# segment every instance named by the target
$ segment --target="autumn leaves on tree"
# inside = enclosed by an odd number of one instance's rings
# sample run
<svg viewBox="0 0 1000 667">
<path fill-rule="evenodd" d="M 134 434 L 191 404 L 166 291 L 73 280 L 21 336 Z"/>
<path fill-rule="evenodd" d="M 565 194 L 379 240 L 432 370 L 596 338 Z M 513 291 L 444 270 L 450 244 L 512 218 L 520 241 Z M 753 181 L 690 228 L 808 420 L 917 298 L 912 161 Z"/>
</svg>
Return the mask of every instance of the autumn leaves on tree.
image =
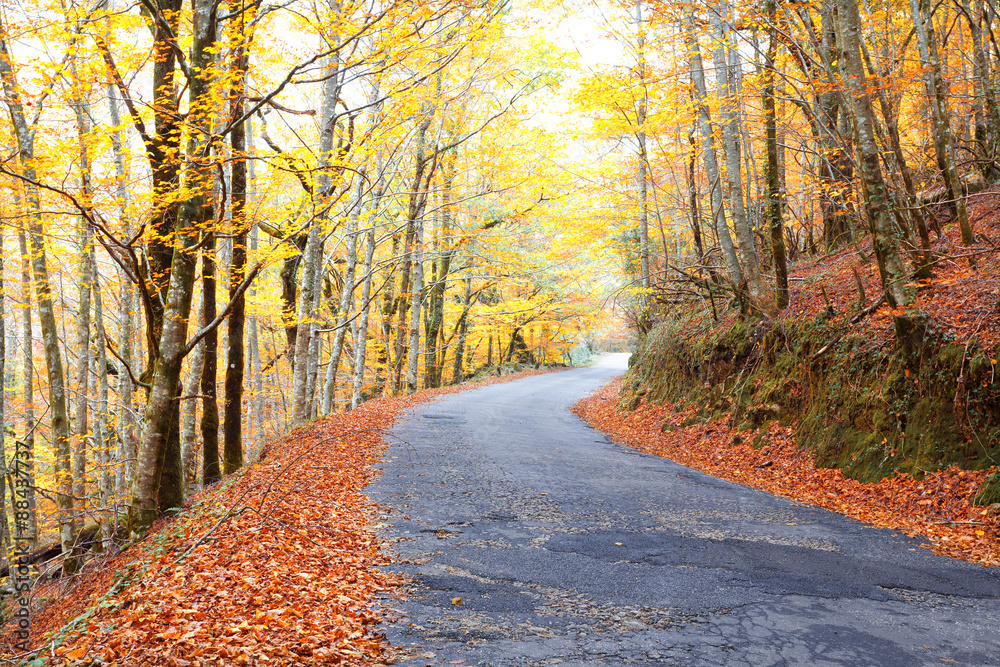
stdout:
<svg viewBox="0 0 1000 667">
<path fill-rule="evenodd" d="M 896 311 L 898 337 L 905 346 L 920 336 L 922 316 L 913 306 L 916 280 L 930 278 L 934 262 L 928 227 L 936 215 L 926 205 L 945 203 L 965 245 L 973 242 L 965 201 L 968 183 L 993 179 L 997 134 L 993 123 L 995 60 L 983 38 L 995 17 L 984 7 L 925 3 L 860 5 L 853 0 L 833 0 L 816 4 L 768 2 L 752 6 L 725 2 L 673 3 L 642 1 L 614 3 L 596 17 L 633 63 L 615 68 L 593 67 L 583 78 L 576 98 L 579 111 L 591 118 L 590 139 L 619 143 L 603 157 L 602 171 L 621 211 L 636 211 L 618 224 L 621 256 L 632 265 L 637 323 L 650 322 L 651 314 L 694 295 L 709 300 L 735 298 L 743 311 L 769 316 L 788 305 L 787 263 L 802 253 L 815 253 L 871 237 L 887 303 Z M 660 229 L 650 235 L 643 220 L 655 219 Z M 938 182 L 946 189 L 942 197 L 931 194 Z M 961 119 L 958 133 L 954 127 L 955 106 Z"/>
<path fill-rule="evenodd" d="M 3 237 L 21 240 L 22 273 L 4 297 L 24 326 L 7 330 L 5 394 L 14 398 L 5 419 L 18 439 L 52 444 L 32 455 L 38 502 L 32 504 L 30 534 L 36 542 L 58 530 L 65 571 L 80 566 L 78 535 L 85 524 L 100 524 L 99 547 L 129 536 L 136 538 L 197 489 L 238 471 L 269 436 L 371 398 L 461 381 L 486 363 L 563 361 L 591 310 L 573 279 L 543 249 L 558 231 L 544 192 L 568 189 L 558 177 L 522 178 L 541 157 L 521 158 L 547 134 L 541 127 L 510 137 L 530 112 L 524 100 L 555 81 L 521 59 L 534 46 L 513 43 L 506 33 L 522 29 L 503 3 L 325 3 L 292 7 L 255 3 L 158 0 L 131 7 L 111 3 L 11 6 L 0 11 L 0 64 L 11 158 L 3 162 Z M 40 329 L 45 376 L 35 378 L 34 321 Z M 124 505 L 127 524 L 115 522 Z"/>
<path fill-rule="evenodd" d="M 752 316 L 772 317 L 789 304 L 788 264 L 803 254 L 871 243 L 884 295 L 859 295 L 888 303 L 903 347 L 919 342 L 924 320 L 915 304 L 918 282 L 931 278 L 940 255 L 930 236 L 947 218 L 958 225 L 964 245 L 975 241 L 964 198 L 972 183 L 995 180 L 1000 129 L 993 11 L 982 2 L 858 4 L 855 0 L 757 4 L 618 1 L 571 8 L 622 57 L 585 63 L 544 32 L 537 16 L 571 12 L 557 3 L 332 1 L 317 4 L 151 0 L 140 4 L 36 2 L 0 10 L 0 70 L 5 108 L 0 240 L 8 252 L 3 279 L 5 422 L 34 457 L 33 507 L 26 530 L 38 540 L 59 533 L 66 570 L 78 566 L 77 534 L 85 524 L 99 524 L 102 547 L 127 534 L 137 537 L 199 487 L 237 472 L 272 435 L 366 400 L 460 381 L 488 365 L 561 361 L 598 329 L 602 306 L 615 298 L 642 329 L 692 298 L 718 317 L 730 307 Z M 115 520 L 126 505 L 127 531 Z"/>
</svg>

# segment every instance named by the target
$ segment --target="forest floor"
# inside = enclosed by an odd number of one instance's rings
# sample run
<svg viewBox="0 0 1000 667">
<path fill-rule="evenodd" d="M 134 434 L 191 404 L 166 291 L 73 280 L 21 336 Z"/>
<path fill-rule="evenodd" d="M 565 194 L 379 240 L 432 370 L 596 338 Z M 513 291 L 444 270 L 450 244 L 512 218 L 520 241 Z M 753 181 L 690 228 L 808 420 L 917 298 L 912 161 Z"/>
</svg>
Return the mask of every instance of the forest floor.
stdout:
<svg viewBox="0 0 1000 667">
<path fill-rule="evenodd" d="M 369 401 L 356 410 L 312 423 L 268 444 L 260 461 L 194 496 L 178 516 L 158 522 L 143 541 L 116 555 L 91 560 L 79 576 L 38 585 L 33 592 L 32 653 L 18 656 L 8 631 L 0 640 L 0 658 L 15 663 L 34 659 L 30 665 L 160 665 L 263 664 L 272 665 L 381 664 L 385 645 L 375 628 L 380 619 L 376 598 L 402 582 L 377 567 L 389 563 L 369 523 L 378 511 L 363 491 L 379 471 L 375 468 L 388 446 L 382 436 L 406 409 L 442 395 L 552 371 L 528 370 L 420 393 L 413 396 Z"/>
<path fill-rule="evenodd" d="M 941 232 L 931 231 L 931 248 L 936 258 L 933 267 L 933 278 L 919 284 L 916 306 L 928 314 L 928 326 L 938 333 L 950 333 L 959 344 L 975 339 L 983 350 L 995 351 L 1000 343 L 1000 205 L 1000 189 L 995 188 L 968 196 L 968 212 L 976 243 L 965 248 L 961 245 L 959 228 L 954 224 L 944 224 L 947 216 L 942 211 L 934 228 Z M 838 252 L 793 262 L 789 268 L 789 306 L 777 319 L 812 317 L 818 315 L 829 305 L 839 315 L 857 310 L 860 294 L 854 271 L 864 287 L 867 304 L 882 294 L 877 263 L 873 255 L 871 238 L 866 238 L 858 247 L 848 244 Z M 892 309 L 884 305 L 855 326 L 879 339 L 893 340 Z"/>
</svg>

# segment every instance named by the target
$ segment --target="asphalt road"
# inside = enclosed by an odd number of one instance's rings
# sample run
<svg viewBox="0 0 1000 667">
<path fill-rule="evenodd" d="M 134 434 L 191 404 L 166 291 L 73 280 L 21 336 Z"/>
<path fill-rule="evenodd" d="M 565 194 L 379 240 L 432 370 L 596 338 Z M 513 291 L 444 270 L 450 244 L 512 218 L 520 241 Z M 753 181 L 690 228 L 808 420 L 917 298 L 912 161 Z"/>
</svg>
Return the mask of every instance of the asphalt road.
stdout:
<svg viewBox="0 0 1000 667">
<path fill-rule="evenodd" d="M 1000 571 L 936 556 L 906 536 L 726 481 L 615 444 L 568 412 L 568 406 L 624 370 L 625 355 L 615 355 L 598 365 L 462 392 L 419 407 L 395 428 L 383 475 L 368 490 L 385 511 L 380 531 L 398 553 L 394 569 L 414 577 L 404 599 L 385 602 L 400 613 L 384 628 L 390 643 L 401 649 L 397 665 L 540 665 L 1000 665 Z"/>
</svg>

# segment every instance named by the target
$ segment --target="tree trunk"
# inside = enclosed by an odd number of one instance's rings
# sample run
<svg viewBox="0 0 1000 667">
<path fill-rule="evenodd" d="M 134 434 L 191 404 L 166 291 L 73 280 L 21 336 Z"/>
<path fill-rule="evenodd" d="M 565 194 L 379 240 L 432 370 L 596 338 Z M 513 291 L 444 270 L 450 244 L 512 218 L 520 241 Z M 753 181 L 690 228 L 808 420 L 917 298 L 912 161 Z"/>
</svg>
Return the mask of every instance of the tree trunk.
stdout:
<svg viewBox="0 0 1000 667">
<path fill-rule="evenodd" d="M 729 278 L 734 285 L 738 287 L 743 283 L 743 275 L 729 229 L 726 223 L 719 169 L 716 158 L 713 130 L 707 103 L 707 90 L 693 12 L 689 12 L 684 15 L 684 30 L 696 100 L 699 122 L 702 133 L 702 150 L 706 176 L 709 182 L 714 227 L 718 236 Z"/>
<path fill-rule="evenodd" d="M 648 225 L 648 181 L 647 170 L 648 164 L 646 126 L 648 101 L 647 96 L 645 40 L 645 31 L 642 14 L 642 0 L 635 0 L 635 18 L 637 35 L 638 63 L 637 71 L 640 90 L 636 108 L 636 136 L 638 147 L 639 223 L 640 265 L 640 282 L 643 292 L 641 300 L 644 312 L 648 307 L 650 296 L 650 259 Z"/>
<path fill-rule="evenodd" d="M 361 302 L 358 319 L 358 342 L 355 347 L 353 365 L 352 390 L 350 405 L 352 409 L 357 408 L 363 397 L 362 392 L 366 360 L 369 319 L 372 297 L 372 284 L 374 277 L 374 268 L 373 261 L 376 242 L 376 221 L 385 187 L 384 167 L 379 159 L 375 162 L 380 170 L 379 177 L 372 200 L 369 222 L 366 233 L 365 258 L 364 257 Z"/>
<path fill-rule="evenodd" d="M 308 325 L 309 337 L 309 342 L 307 355 L 306 390 L 304 414 L 307 421 L 315 418 L 315 400 L 318 372 L 318 365 L 320 360 L 322 343 L 322 337 L 319 332 L 323 291 L 323 279 L 327 258 L 322 242 L 318 250 L 318 264 L 314 277 L 312 312 L 314 320 Z"/>
<path fill-rule="evenodd" d="M 23 530 L 17 530 L 18 535 L 12 536 L 9 525 L 7 509 L 7 483 L 10 473 L 7 465 L 6 446 L 6 431 L 7 425 L 5 412 L 6 384 L 0 387 L 0 550 L 0 565 L 6 565 L 10 574 L 10 560 L 9 556 L 12 552 L 10 548 L 13 542 L 13 537 L 19 537 Z M 3 230 L 0 230 L 0 378 L 6 378 L 6 354 L 7 356 L 5 317 L 6 313 L 5 304 L 6 296 L 4 274 Z M 15 511 L 16 501 L 15 486 L 10 487 L 11 508 Z M 18 519 L 14 512 L 15 525 L 23 525 Z"/>
<path fill-rule="evenodd" d="M 29 526 L 30 544 L 32 548 L 37 547 L 39 535 L 37 516 L 37 501 L 35 491 L 35 435 L 34 400 L 33 390 L 34 386 L 34 373 L 33 352 L 34 342 L 31 305 L 32 301 L 32 288 L 30 260 L 25 231 L 20 228 L 18 235 L 21 263 L 20 295 L 23 307 L 22 316 L 22 334 L 24 351 L 23 358 L 23 394 L 24 442 L 27 453 L 27 491 L 29 507 Z"/>
<path fill-rule="evenodd" d="M 453 367 L 453 384 L 460 384 L 464 379 L 464 371 L 466 340 L 469 319 L 468 315 L 471 304 L 471 278 L 465 278 L 464 309 L 458 323 L 459 328 L 458 333 L 458 339 Z"/>
<path fill-rule="evenodd" d="M 934 111 L 934 129 L 935 147 L 949 197 L 949 207 L 958 221 L 963 245 L 967 246 L 973 244 L 973 237 L 967 211 L 964 190 L 955 162 L 952 132 L 950 126 L 950 113 L 947 105 L 945 88 L 937 44 L 937 38 L 930 9 L 925 0 L 910 0 L 911 13 L 918 44 L 925 67 L 928 68 L 926 83 Z"/>
<path fill-rule="evenodd" d="M 207 486 L 221 479 L 222 475 L 218 441 L 219 419 L 217 393 L 218 349 L 218 333 L 214 329 L 204 338 L 203 363 L 200 380 L 200 391 L 202 403 L 202 412 L 200 426 L 202 442 L 202 485 Z M 214 232 L 208 232 L 208 239 L 204 246 L 202 257 L 202 286 L 204 318 L 205 325 L 217 316 L 216 300 L 217 296 L 216 267 L 215 253 L 216 247 Z"/>
<path fill-rule="evenodd" d="M 322 394 L 321 415 L 329 415 L 335 407 L 336 383 L 339 364 L 347 328 L 349 324 L 351 307 L 356 279 L 358 223 L 363 203 L 363 195 L 367 176 L 363 170 L 359 178 L 355 200 L 348 218 L 345 233 L 345 240 L 347 257 L 344 272 L 344 282 L 341 292 L 338 311 L 338 319 Z"/>
<path fill-rule="evenodd" d="M 231 143 L 233 158 L 231 169 L 231 209 L 234 232 L 229 280 L 229 299 L 233 306 L 228 321 L 228 349 L 225 382 L 223 468 L 223 474 L 231 474 L 243 466 L 243 394 L 245 355 L 244 343 L 246 312 L 246 298 L 238 289 L 246 275 L 248 225 L 247 220 L 247 133 L 245 123 L 238 123 L 232 128 Z M 240 41 L 235 54 L 232 76 L 233 85 L 230 94 L 230 114 L 233 119 L 243 116 L 245 109 L 245 78 L 248 70 L 251 35 Z M 240 35 L 246 31 L 246 15 L 240 12 Z"/>
<path fill-rule="evenodd" d="M 932 259 L 929 234 L 921 205 L 917 200 L 915 184 L 901 145 L 898 126 L 898 114 L 883 86 L 879 86 L 876 90 L 887 132 L 890 145 L 901 175 L 906 193 L 906 197 L 909 214 L 908 218 L 912 223 L 913 240 L 913 245 L 917 247 L 912 254 L 917 268 L 916 275 L 924 280 L 932 277 L 931 269 Z M 864 42 L 861 42 L 862 54 L 869 69 L 875 76 L 886 78 L 880 67 L 870 57 Z M 897 214 L 905 217 L 905 210 Z"/>
<path fill-rule="evenodd" d="M 171 237 L 173 252 L 166 302 L 146 411 L 146 423 L 137 455 L 137 467 L 131 495 L 128 520 L 130 533 L 137 538 L 143 536 L 158 515 L 161 478 L 166 467 L 171 427 L 174 427 L 174 441 L 179 443 L 176 400 L 183 359 L 186 353 L 187 328 L 195 278 L 197 233 L 213 216 L 211 197 L 214 177 L 213 165 L 205 159 L 192 162 L 186 175 L 185 189 L 190 195 L 178 208 L 175 230 Z M 190 122 L 194 125 L 192 155 L 209 152 L 204 138 L 211 135 L 210 112 L 212 106 L 210 65 L 216 42 L 215 17 L 216 5 L 209 0 L 193 0 L 193 38 L 192 57 L 193 73 L 190 83 L 191 107 Z M 176 458 L 179 470 L 179 444 Z"/>
<path fill-rule="evenodd" d="M 88 441 L 92 436 L 88 419 L 89 409 L 89 399 L 87 389 L 90 377 L 90 320 L 93 267 L 91 265 L 91 236 L 88 222 L 81 220 L 79 238 L 81 251 L 78 277 L 79 299 L 76 311 L 77 320 L 76 343 L 77 350 L 76 381 L 77 392 L 74 403 L 75 420 L 73 481 L 74 495 L 78 500 L 81 512 L 86 512 L 87 484 L 87 461 Z"/>
<path fill-rule="evenodd" d="M 418 382 L 418 366 L 420 358 L 420 323 L 423 294 L 423 233 L 424 223 L 422 211 L 415 221 L 415 227 L 413 257 L 413 284 L 411 290 L 411 298 L 408 347 L 409 351 L 407 373 L 407 391 L 410 395 L 417 390 Z"/>
<path fill-rule="evenodd" d="M 740 127 L 737 96 L 739 92 L 730 80 L 727 52 L 731 48 L 729 27 L 723 24 L 720 15 L 728 19 L 731 9 L 726 3 L 719 3 L 709 16 L 714 29 L 716 46 L 713 53 L 720 104 L 721 123 L 728 189 L 729 208 L 732 215 L 733 227 L 737 241 L 740 264 L 751 300 L 760 307 L 765 306 L 764 289 L 761 281 L 759 265 L 743 199 L 743 186 L 741 170 Z"/>
<path fill-rule="evenodd" d="M 439 241 L 435 240 L 435 245 L 440 244 L 445 246 L 436 265 L 436 270 L 427 289 L 427 305 L 428 315 L 425 330 L 425 352 L 424 359 L 426 387 L 438 387 L 442 385 L 445 351 L 444 346 L 439 344 L 439 338 L 443 337 L 445 310 L 445 295 L 452 259 L 455 253 L 451 236 L 453 230 L 452 219 L 452 199 L 455 177 L 455 164 L 457 160 L 457 149 L 452 149 L 444 156 L 441 189 Z"/>
<path fill-rule="evenodd" d="M 295 362 L 293 372 L 293 394 L 292 427 L 299 426 L 307 420 L 306 408 L 308 369 L 308 357 L 311 327 L 314 316 L 312 308 L 315 301 L 313 292 L 315 285 L 315 276 L 319 269 L 316 265 L 322 260 L 318 226 L 314 226 L 309 232 L 305 248 L 302 287 L 300 291 L 295 344 Z"/>
<path fill-rule="evenodd" d="M 201 376 L 204 366 L 205 344 L 204 340 L 197 344 L 191 355 L 188 367 L 188 374 L 182 392 L 183 399 L 181 403 L 182 412 L 181 435 L 181 455 L 185 481 L 185 488 L 188 493 L 193 493 L 197 488 L 200 477 L 197 465 L 196 444 L 196 429 L 199 398 L 189 398 L 199 394 Z M 204 326 L 209 322 L 205 319 L 204 300 L 203 292 L 198 308 L 199 318 L 199 328 Z"/>
<path fill-rule="evenodd" d="M 842 145 L 849 140 L 840 134 L 839 127 L 843 115 L 838 91 L 829 86 L 830 90 L 824 90 L 816 96 L 818 123 L 820 130 L 817 149 L 821 159 L 824 193 L 821 203 L 825 244 L 828 250 L 835 248 L 852 232 L 844 193 L 850 191 L 850 180 L 853 176 L 853 165 L 848 155 L 849 149 Z M 821 61 L 832 76 L 836 76 L 835 69 L 839 68 L 841 60 L 841 47 L 836 37 L 835 0 L 824 0 L 820 7 L 821 21 L 821 40 L 819 46 Z"/>
<path fill-rule="evenodd" d="M 111 433 L 108 424 L 109 410 L 108 383 L 107 337 L 104 322 L 103 301 L 93 244 L 91 244 L 91 265 L 93 272 L 93 297 L 95 329 L 97 404 L 95 423 L 94 440 L 99 468 L 99 478 L 98 482 L 99 498 L 98 520 L 101 526 L 102 550 L 110 548 L 113 530 L 111 508 L 114 487 L 112 481 Z"/>
<path fill-rule="evenodd" d="M 762 100 L 765 122 L 767 165 L 766 170 L 767 200 L 766 212 L 767 226 L 770 231 L 773 261 L 776 275 L 775 292 L 775 303 L 779 311 L 788 306 L 789 301 L 786 256 L 782 210 L 782 191 L 779 173 L 777 127 L 775 101 L 775 61 L 778 46 L 776 0 L 765 0 L 765 10 L 768 16 L 769 41 L 766 53 L 763 73 L 764 81 Z"/>
<path fill-rule="evenodd" d="M 117 377 L 119 399 L 118 420 L 123 466 L 119 466 L 116 478 L 116 487 L 119 495 L 125 495 L 134 475 L 137 429 L 134 411 L 134 386 L 127 370 L 122 368 Z M 110 119 L 113 129 L 110 136 L 115 169 L 116 187 L 116 202 L 119 207 L 121 228 L 124 236 L 131 237 L 132 227 L 128 214 L 128 195 L 122 132 L 118 128 L 121 124 L 114 85 L 109 84 L 107 88 Z M 122 272 L 121 276 L 123 285 L 118 318 L 120 323 L 118 346 L 123 365 L 134 370 L 133 355 L 133 321 L 135 301 L 135 291 L 129 278 Z"/>
<path fill-rule="evenodd" d="M 67 575 L 75 572 L 79 564 L 72 554 L 76 533 L 73 492 L 70 437 L 65 388 L 65 377 L 59 345 L 59 334 L 54 308 L 47 266 L 44 226 L 39 191 L 34 184 L 37 180 L 34 152 L 34 134 L 27 124 L 13 70 L 11 54 L 7 44 L 6 24 L 0 22 L 0 75 L 17 142 L 21 167 L 26 181 L 24 187 L 28 207 L 27 224 L 30 237 L 31 263 L 46 361 L 54 461 L 56 504 L 64 571 Z"/>
<path fill-rule="evenodd" d="M 848 85 L 848 97 L 855 119 L 859 170 L 867 196 L 867 208 L 874 249 L 887 301 L 891 308 L 900 313 L 894 316 L 897 335 L 905 347 L 917 329 L 921 327 L 920 313 L 911 309 L 915 296 L 901 248 L 903 235 L 892 212 L 891 194 L 883 178 L 875 135 L 875 121 L 871 101 L 871 91 L 874 84 L 865 77 L 861 60 L 860 45 L 860 19 L 856 0 L 838 0 L 838 19 L 843 50 L 843 69 Z"/>
</svg>

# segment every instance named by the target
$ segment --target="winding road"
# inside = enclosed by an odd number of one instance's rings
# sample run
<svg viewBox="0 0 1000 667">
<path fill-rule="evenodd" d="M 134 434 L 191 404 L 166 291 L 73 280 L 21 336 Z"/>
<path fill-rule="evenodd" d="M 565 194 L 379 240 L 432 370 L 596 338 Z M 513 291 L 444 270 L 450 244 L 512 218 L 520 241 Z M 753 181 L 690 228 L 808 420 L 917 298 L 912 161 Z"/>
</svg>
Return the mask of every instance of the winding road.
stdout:
<svg viewBox="0 0 1000 667">
<path fill-rule="evenodd" d="M 393 445 L 369 493 L 385 510 L 380 529 L 397 554 L 393 569 L 414 577 L 403 598 L 386 600 L 385 607 L 399 610 L 384 628 L 390 644 L 400 649 L 396 664 L 413 665 L 944 665 L 1000 665 L 1000 571 L 937 556 L 897 532 L 875 528 L 812 506 L 782 499 L 614 444 L 567 411 L 573 403 L 624 370 L 627 355 L 611 355 L 597 365 L 461 392 L 418 407 L 392 431 Z"/>
</svg>

